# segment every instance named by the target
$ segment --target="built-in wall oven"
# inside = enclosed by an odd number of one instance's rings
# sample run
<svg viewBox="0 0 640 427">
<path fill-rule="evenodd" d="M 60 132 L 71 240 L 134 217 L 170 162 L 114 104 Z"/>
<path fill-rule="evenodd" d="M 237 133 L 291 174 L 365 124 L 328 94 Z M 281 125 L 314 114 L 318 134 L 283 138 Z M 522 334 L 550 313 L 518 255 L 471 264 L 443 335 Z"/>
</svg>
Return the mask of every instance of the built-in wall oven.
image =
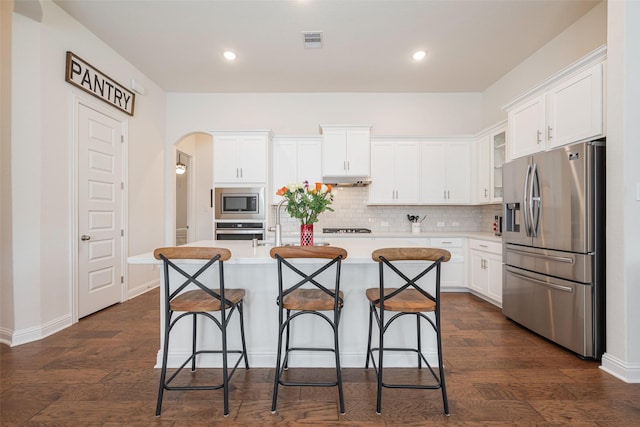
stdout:
<svg viewBox="0 0 640 427">
<path fill-rule="evenodd" d="M 253 239 L 264 240 L 264 235 L 265 231 L 264 226 L 264 222 L 216 222 L 215 227 L 215 236 L 216 240 L 251 240 Z"/>
<path fill-rule="evenodd" d="M 214 190 L 215 197 L 212 201 L 214 205 L 215 219 L 215 240 L 250 240 L 254 239 L 263 240 L 265 236 L 265 187 L 219 187 Z"/>
</svg>

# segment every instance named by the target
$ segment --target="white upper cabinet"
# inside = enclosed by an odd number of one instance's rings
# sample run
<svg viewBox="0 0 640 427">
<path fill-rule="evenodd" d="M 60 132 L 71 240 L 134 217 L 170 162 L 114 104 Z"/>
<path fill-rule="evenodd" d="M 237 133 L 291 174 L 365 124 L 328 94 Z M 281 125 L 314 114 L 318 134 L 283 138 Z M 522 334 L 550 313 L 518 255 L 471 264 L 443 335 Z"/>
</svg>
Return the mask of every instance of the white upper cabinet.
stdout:
<svg viewBox="0 0 640 427">
<path fill-rule="evenodd" d="M 502 168 L 506 158 L 506 125 L 491 134 L 491 185 L 491 192 L 490 203 L 502 203 L 503 193 Z"/>
<path fill-rule="evenodd" d="M 360 177 L 370 177 L 370 126 L 321 126 L 323 139 L 322 146 L 322 165 L 324 177 L 343 177 L 347 176 Z"/>
<path fill-rule="evenodd" d="M 476 163 L 475 198 L 475 203 L 489 203 L 491 199 L 491 144 L 490 135 L 485 134 L 478 139 L 476 143 Z"/>
<path fill-rule="evenodd" d="M 510 153 L 512 158 L 516 158 L 531 154 L 545 150 L 546 108 L 546 99 L 545 95 L 540 95 L 518 106 L 508 113 L 508 118 L 510 134 L 511 149 Z"/>
<path fill-rule="evenodd" d="M 508 112 L 508 126 L 509 130 L 508 147 L 508 158 L 513 159 L 537 152 L 551 149 L 572 143 L 594 139 L 604 136 L 604 72 L 606 47 L 601 47 L 560 72 L 505 107 Z"/>
<path fill-rule="evenodd" d="M 470 164 L 471 151 L 469 142 L 453 141 L 449 142 L 421 142 L 421 195 L 420 202 L 426 204 L 470 204 L 471 187 Z"/>
<path fill-rule="evenodd" d="M 549 149 L 575 142 L 603 135 L 603 64 L 597 64 L 591 68 L 569 79 L 550 90 L 547 96 L 549 109 L 547 135 Z"/>
<path fill-rule="evenodd" d="M 247 183 L 266 184 L 267 180 L 268 160 L 268 145 L 271 131 L 259 130 L 261 131 L 212 131 L 213 139 L 213 170 L 214 184 L 242 184 Z"/>
<path fill-rule="evenodd" d="M 269 199 L 275 204 L 279 202 L 282 198 L 275 195 L 276 191 L 283 186 L 293 183 L 299 183 L 306 180 L 311 184 L 322 181 L 321 158 L 321 137 L 315 137 L 293 136 L 281 137 L 275 136 L 272 145 L 271 194 Z"/>
<path fill-rule="evenodd" d="M 420 163 L 420 144 L 416 141 L 400 141 L 376 140 L 371 142 L 371 184 L 369 188 L 369 204 L 418 204 L 420 195 L 419 189 Z"/>
</svg>

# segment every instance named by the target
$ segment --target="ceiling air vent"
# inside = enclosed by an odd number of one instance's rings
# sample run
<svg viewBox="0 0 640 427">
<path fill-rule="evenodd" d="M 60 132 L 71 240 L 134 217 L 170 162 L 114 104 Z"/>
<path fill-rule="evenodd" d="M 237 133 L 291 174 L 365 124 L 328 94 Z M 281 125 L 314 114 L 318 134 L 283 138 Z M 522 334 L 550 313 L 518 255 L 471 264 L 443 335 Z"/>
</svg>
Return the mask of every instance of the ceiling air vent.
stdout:
<svg viewBox="0 0 640 427">
<path fill-rule="evenodd" d="M 304 42 L 304 47 L 307 49 L 315 49 L 322 48 L 322 32 L 316 31 L 311 32 L 303 32 Z"/>
</svg>

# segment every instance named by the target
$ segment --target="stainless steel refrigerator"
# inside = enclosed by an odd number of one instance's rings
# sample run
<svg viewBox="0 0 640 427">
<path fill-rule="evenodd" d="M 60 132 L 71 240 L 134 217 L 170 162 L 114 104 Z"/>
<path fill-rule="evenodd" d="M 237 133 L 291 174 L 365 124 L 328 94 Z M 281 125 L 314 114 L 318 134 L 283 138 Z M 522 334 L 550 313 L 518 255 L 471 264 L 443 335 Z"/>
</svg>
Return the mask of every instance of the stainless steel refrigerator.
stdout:
<svg viewBox="0 0 640 427">
<path fill-rule="evenodd" d="M 605 346 L 605 141 L 599 140 L 571 145 L 513 160 L 503 166 L 503 313 L 509 318 L 536 333 L 567 348 L 584 358 L 601 359 Z"/>
</svg>

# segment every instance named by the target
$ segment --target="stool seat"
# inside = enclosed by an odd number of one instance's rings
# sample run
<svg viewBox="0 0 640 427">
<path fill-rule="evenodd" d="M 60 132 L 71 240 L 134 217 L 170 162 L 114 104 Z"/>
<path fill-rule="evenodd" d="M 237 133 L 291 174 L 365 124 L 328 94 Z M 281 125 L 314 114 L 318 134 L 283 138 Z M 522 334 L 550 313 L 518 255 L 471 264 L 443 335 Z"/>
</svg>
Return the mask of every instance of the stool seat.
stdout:
<svg viewBox="0 0 640 427">
<path fill-rule="evenodd" d="M 221 311 L 221 302 L 204 290 L 199 289 L 197 290 L 188 291 L 177 296 L 170 302 L 170 309 L 173 311 L 198 312 L 206 312 Z M 225 289 L 225 299 L 232 304 L 227 303 L 225 308 L 231 308 L 233 304 L 239 303 L 245 296 L 245 289 Z M 220 295 L 220 289 L 212 289 L 213 292 Z"/>
<path fill-rule="evenodd" d="M 298 289 L 283 297 L 283 301 L 282 308 L 289 310 L 311 310 L 324 311 L 333 310 L 334 308 L 335 298 L 319 289 Z M 338 294 L 340 299 L 338 303 L 339 308 L 343 306 L 343 293 L 341 290 Z"/>
<path fill-rule="evenodd" d="M 436 303 L 422 294 L 418 291 L 414 289 L 406 289 L 398 294 L 384 301 L 384 309 L 388 311 L 417 313 L 420 312 L 433 312 L 436 308 Z M 376 308 L 380 308 L 380 288 L 370 288 L 366 290 L 366 296 L 370 303 L 374 303 Z M 387 296 L 398 290 L 398 288 L 384 288 L 384 296 Z"/>
</svg>

